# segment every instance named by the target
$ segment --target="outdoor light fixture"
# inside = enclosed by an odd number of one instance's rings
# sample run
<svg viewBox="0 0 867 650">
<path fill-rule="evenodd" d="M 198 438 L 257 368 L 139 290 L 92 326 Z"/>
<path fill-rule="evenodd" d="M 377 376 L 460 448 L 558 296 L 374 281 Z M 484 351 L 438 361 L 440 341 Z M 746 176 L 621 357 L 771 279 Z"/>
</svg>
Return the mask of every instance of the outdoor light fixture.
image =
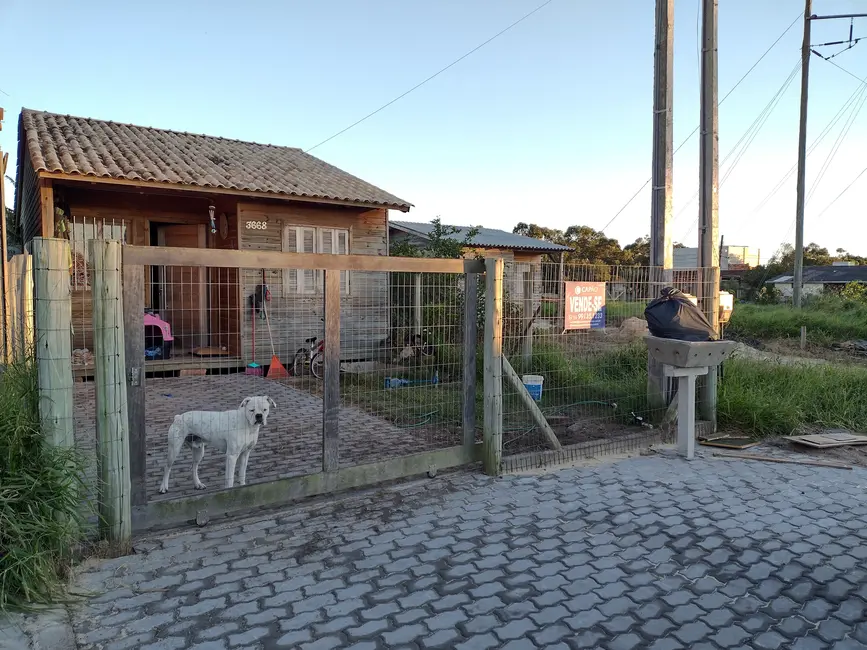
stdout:
<svg viewBox="0 0 867 650">
<path fill-rule="evenodd" d="M 214 234 L 217 232 L 215 221 L 215 207 L 212 202 L 208 208 L 209 220 L 211 233 Z"/>
</svg>

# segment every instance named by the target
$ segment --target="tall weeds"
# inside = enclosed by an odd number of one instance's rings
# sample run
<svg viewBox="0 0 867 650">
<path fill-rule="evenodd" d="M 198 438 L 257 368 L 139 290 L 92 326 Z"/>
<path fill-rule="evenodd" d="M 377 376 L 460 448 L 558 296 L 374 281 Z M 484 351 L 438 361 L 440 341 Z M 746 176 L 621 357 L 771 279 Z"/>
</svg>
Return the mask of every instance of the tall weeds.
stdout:
<svg viewBox="0 0 867 650">
<path fill-rule="evenodd" d="M 83 483 L 85 463 L 81 455 L 74 450 L 55 448 L 47 444 L 39 416 L 39 399 L 36 367 L 32 359 L 8 365 L 0 376 L 0 610 L 53 601 L 62 595 L 69 570 L 73 550 L 82 539 L 87 514 L 82 507 Z"/>
</svg>

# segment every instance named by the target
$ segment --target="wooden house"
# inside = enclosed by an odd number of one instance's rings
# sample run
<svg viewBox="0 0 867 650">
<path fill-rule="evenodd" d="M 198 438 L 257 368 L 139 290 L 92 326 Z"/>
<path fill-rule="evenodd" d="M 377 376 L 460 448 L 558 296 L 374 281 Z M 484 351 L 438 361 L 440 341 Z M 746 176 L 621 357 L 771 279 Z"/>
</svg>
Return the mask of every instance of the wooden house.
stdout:
<svg viewBox="0 0 867 650">
<path fill-rule="evenodd" d="M 524 300 L 525 274 L 530 273 L 533 281 L 533 301 L 537 304 L 543 294 L 559 294 L 562 278 L 560 263 L 564 254 L 571 250 L 569 247 L 496 229 L 479 227 L 464 248 L 464 257 L 479 255 L 490 257 L 502 257 L 506 264 L 504 276 L 504 289 L 508 298 L 515 301 Z M 390 242 L 407 242 L 424 249 L 434 231 L 434 224 L 403 221 L 390 221 Z M 466 242 L 472 228 L 464 226 L 445 226 L 454 232 L 448 238 L 461 242 Z"/>
<path fill-rule="evenodd" d="M 375 255 L 388 256 L 388 210 L 409 211 L 411 204 L 296 148 L 260 144 L 23 109 L 19 121 L 18 176 L 14 209 L 26 244 L 36 236 L 69 238 L 72 248 L 71 279 L 73 294 L 74 348 L 92 348 L 91 295 L 86 259 L 88 239 L 121 239 L 126 245 Z M 147 268 L 146 305 L 171 325 L 175 341 L 173 366 L 201 347 L 225 348 L 224 358 L 209 360 L 213 365 L 241 367 L 253 359 L 266 362 L 272 355 L 264 323 L 249 302 L 263 280 L 270 291 L 269 323 L 279 353 L 290 358 L 307 337 L 322 333 L 322 279 L 316 271 L 179 267 Z M 348 327 L 342 339 L 342 355 L 374 346 L 388 335 L 388 281 L 386 273 L 352 273 L 342 283 L 342 318 L 349 322 L 365 321 L 364 326 Z"/>
</svg>

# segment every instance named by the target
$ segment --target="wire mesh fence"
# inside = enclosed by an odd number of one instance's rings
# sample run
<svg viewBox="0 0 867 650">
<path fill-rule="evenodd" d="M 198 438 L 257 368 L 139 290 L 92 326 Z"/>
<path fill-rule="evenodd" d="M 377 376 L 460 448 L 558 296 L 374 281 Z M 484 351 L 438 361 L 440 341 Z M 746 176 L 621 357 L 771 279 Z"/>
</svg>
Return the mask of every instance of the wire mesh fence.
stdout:
<svg viewBox="0 0 867 650">
<path fill-rule="evenodd" d="M 665 420 L 666 406 L 653 406 L 648 400 L 648 354 L 643 338 L 648 328 L 643 314 L 647 303 L 660 295 L 661 288 L 671 285 L 690 295 L 708 316 L 712 307 L 713 269 L 685 269 L 666 272 L 646 267 L 620 267 L 539 262 L 535 263 L 506 263 L 504 271 L 504 358 L 514 368 L 517 378 L 503 382 L 503 456 L 531 456 L 509 460 L 510 467 L 538 464 L 531 454 L 552 449 L 552 443 L 519 396 L 520 383 L 534 393 L 540 410 L 565 451 L 559 456 L 566 459 L 636 450 L 654 440 L 673 440 L 670 429 L 658 425 Z"/>
<path fill-rule="evenodd" d="M 464 274 L 340 271 L 340 340 L 325 338 L 326 307 L 324 271 L 299 268 L 214 268 L 153 265 L 145 272 L 144 329 L 144 335 L 145 365 L 146 490 L 149 500 L 193 495 L 195 488 L 222 488 L 226 483 L 225 446 L 244 433 L 236 425 L 217 420 L 209 413 L 185 416 L 180 447 L 172 451 L 175 417 L 194 411 L 214 412 L 240 408 L 246 398 L 264 397 L 274 400 L 247 461 L 246 483 L 259 483 L 322 471 L 325 362 L 329 346 L 337 346 L 339 365 L 339 467 L 351 467 L 462 444 Z M 163 481 L 166 462 L 177 451 L 167 485 Z M 188 436 L 199 437 L 207 452 L 197 450 L 198 441 L 185 442 Z M 197 479 L 191 465 L 198 458 Z"/>
</svg>

